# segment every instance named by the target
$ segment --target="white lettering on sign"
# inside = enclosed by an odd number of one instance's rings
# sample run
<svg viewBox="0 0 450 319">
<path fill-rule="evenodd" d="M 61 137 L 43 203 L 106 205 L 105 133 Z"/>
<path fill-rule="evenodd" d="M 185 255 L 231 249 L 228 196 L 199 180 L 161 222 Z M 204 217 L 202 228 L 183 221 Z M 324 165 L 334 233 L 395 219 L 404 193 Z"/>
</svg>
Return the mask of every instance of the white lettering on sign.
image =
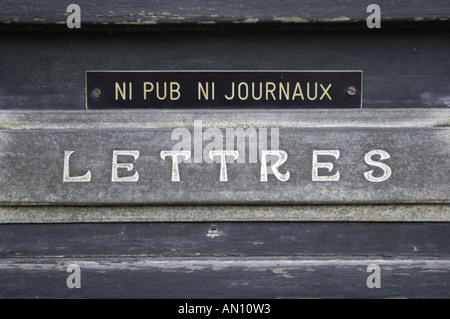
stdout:
<svg viewBox="0 0 450 319">
<path fill-rule="evenodd" d="M 64 159 L 63 178 L 63 182 L 90 182 L 91 178 L 91 173 L 88 169 L 87 173 L 82 176 L 70 176 L 70 169 L 69 162 L 71 154 L 75 152 L 73 151 L 65 151 L 64 154 Z"/>
<path fill-rule="evenodd" d="M 191 152 L 189 151 L 161 151 L 160 155 L 163 160 L 169 155 L 172 159 L 172 175 L 171 180 L 174 181 L 180 181 L 180 178 L 178 164 L 178 156 L 180 156 L 184 157 L 184 160 L 188 160 L 191 156 Z"/>
<path fill-rule="evenodd" d="M 390 167 L 387 165 L 383 163 L 372 160 L 373 155 L 378 155 L 380 158 L 380 160 L 390 159 L 390 155 L 385 151 L 381 150 L 372 150 L 365 155 L 364 160 L 368 165 L 375 166 L 380 168 L 383 170 L 383 174 L 381 176 L 377 177 L 373 176 L 373 174 L 374 170 L 368 171 L 369 172 L 364 172 L 364 175 L 367 180 L 371 182 L 382 182 L 390 178 L 392 172 Z"/>
<path fill-rule="evenodd" d="M 113 150 L 112 168 L 111 181 L 114 182 L 137 182 L 139 178 L 139 174 L 140 173 L 136 172 L 131 176 L 118 177 L 118 168 L 124 168 L 128 171 L 133 170 L 133 164 L 129 163 L 118 163 L 118 155 L 127 156 L 133 156 L 136 161 L 139 156 L 139 151 L 135 150 L 132 151 L 128 150 Z"/>
<path fill-rule="evenodd" d="M 268 130 L 264 127 L 257 130 L 253 127 L 243 128 L 226 128 L 226 135 L 220 128 L 210 127 L 203 131 L 202 121 L 194 121 L 194 138 L 188 128 L 177 128 L 172 131 L 171 140 L 178 141 L 170 150 L 160 150 L 159 157 L 163 160 L 170 156 L 171 164 L 171 182 L 180 182 L 180 163 L 192 164 L 191 159 L 193 154 L 195 164 L 208 163 L 220 163 L 219 182 L 228 182 L 227 163 L 247 164 L 260 163 L 260 182 L 267 182 L 271 179 L 267 176 L 273 174 L 278 181 L 286 182 L 290 179 L 291 173 L 299 160 L 298 154 L 288 164 L 288 152 L 279 149 L 279 128 L 270 128 L 271 147 L 267 148 L 268 136 Z M 341 173 L 335 167 L 341 155 L 341 151 L 337 149 L 312 150 L 311 181 L 316 182 L 336 182 L 340 181 Z M 139 174 L 136 170 L 132 173 L 134 166 L 130 160 L 130 155 L 135 162 L 139 157 L 140 150 L 112 150 L 111 182 L 138 182 Z M 378 183 L 388 180 L 392 174 L 392 168 L 384 161 L 391 158 L 389 153 L 381 149 L 374 149 L 363 155 L 364 163 L 375 169 L 363 171 L 362 175 L 367 182 Z M 91 172 L 89 169 L 84 175 L 76 176 L 70 176 L 70 158 L 74 151 L 64 151 L 63 182 L 91 182 Z M 284 169 L 279 170 L 282 165 L 286 165 Z M 204 147 L 204 141 L 208 142 Z"/>
<path fill-rule="evenodd" d="M 288 155 L 284 150 L 262 150 L 260 161 L 260 182 L 268 182 L 269 169 L 279 181 L 285 182 L 289 180 L 291 171 L 287 170 L 284 174 L 279 171 L 279 167 L 287 161 Z M 132 156 L 136 161 L 139 157 L 139 150 L 114 150 L 112 160 L 111 182 L 137 182 L 139 179 L 139 174 L 136 170 L 133 175 L 125 176 L 119 176 L 119 169 L 124 169 L 128 172 L 132 171 L 135 166 L 131 163 L 118 162 L 118 156 Z M 318 156 L 332 156 L 337 160 L 340 156 L 340 150 L 314 150 L 312 156 L 312 181 L 339 181 L 340 177 L 339 171 L 332 175 L 327 175 L 319 174 L 319 169 L 327 169 L 329 173 L 335 168 L 332 162 L 322 162 L 318 160 Z M 370 182 L 382 182 L 388 180 L 392 174 L 392 170 L 387 164 L 374 160 L 373 157 L 377 156 L 382 160 L 389 159 L 390 155 L 386 151 L 380 150 L 372 150 L 365 154 L 364 159 L 366 164 L 376 167 L 382 171 L 381 176 L 375 176 L 374 170 L 367 171 L 363 173 L 366 180 Z M 209 155 L 210 163 L 214 163 L 214 158 L 218 157 L 220 164 L 220 175 L 219 180 L 224 182 L 228 181 L 227 163 L 236 161 L 239 157 L 239 152 L 236 150 L 210 150 Z M 168 157 L 172 158 L 171 181 L 180 182 L 179 163 L 189 160 L 191 156 L 191 151 L 175 150 L 160 151 L 160 157 L 164 160 Z M 74 151 L 65 151 L 64 155 L 63 178 L 63 182 L 91 182 L 91 171 L 89 170 L 83 176 L 70 176 L 70 169 L 69 160 Z M 269 164 L 269 157 L 275 157 L 276 159 L 274 163 Z M 182 157 L 181 161 L 178 157 Z"/>
<path fill-rule="evenodd" d="M 237 159 L 239 154 L 238 151 L 226 150 L 217 150 L 213 151 L 210 151 L 209 156 L 212 161 L 214 156 L 220 156 L 220 160 L 221 164 L 220 169 L 220 181 L 228 181 L 227 169 L 226 160 L 226 156 L 232 156 L 235 161 Z"/>
<path fill-rule="evenodd" d="M 339 181 L 340 177 L 339 170 L 333 175 L 319 175 L 318 168 L 326 168 L 330 173 L 333 169 L 333 164 L 329 162 L 318 162 L 318 155 L 329 155 L 334 157 L 338 159 L 340 155 L 340 150 L 313 150 L 312 169 L 312 181 Z"/>
<path fill-rule="evenodd" d="M 285 151 L 277 150 L 263 150 L 262 152 L 261 163 L 261 176 L 260 180 L 263 181 L 268 181 L 267 166 L 267 156 L 278 156 L 278 161 L 271 165 L 272 172 L 275 175 L 277 179 L 284 182 L 288 180 L 290 176 L 290 172 L 288 170 L 287 172 L 283 174 L 278 171 L 278 167 L 282 165 L 287 159 L 287 154 Z"/>
</svg>

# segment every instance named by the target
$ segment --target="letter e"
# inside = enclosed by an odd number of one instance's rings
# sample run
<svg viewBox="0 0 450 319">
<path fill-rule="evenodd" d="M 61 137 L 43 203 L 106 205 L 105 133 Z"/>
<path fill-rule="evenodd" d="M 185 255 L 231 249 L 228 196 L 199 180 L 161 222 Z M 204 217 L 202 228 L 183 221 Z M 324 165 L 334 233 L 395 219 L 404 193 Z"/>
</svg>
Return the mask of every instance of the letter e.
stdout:
<svg viewBox="0 0 450 319">
<path fill-rule="evenodd" d="M 340 150 L 313 150 L 312 171 L 312 181 L 339 181 L 340 177 L 340 174 L 338 170 L 334 175 L 319 176 L 318 169 L 321 168 L 326 168 L 330 173 L 333 169 L 333 164 L 329 162 L 318 162 L 318 155 L 327 155 L 334 156 L 337 160 L 340 155 Z"/>
</svg>

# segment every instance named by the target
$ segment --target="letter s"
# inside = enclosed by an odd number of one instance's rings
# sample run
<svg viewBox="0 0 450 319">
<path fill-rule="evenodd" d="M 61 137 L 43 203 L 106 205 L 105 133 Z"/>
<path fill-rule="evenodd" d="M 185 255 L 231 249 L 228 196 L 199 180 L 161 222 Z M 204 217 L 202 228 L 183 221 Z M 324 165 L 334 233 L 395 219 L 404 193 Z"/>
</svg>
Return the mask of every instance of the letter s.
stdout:
<svg viewBox="0 0 450 319">
<path fill-rule="evenodd" d="M 375 155 L 379 155 L 381 160 L 389 159 L 391 157 L 390 156 L 386 151 L 382 150 L 372 150 L 365 155 L 364 159 L 365 163 L 369 165 L 378 167 L 382 169 L 383 170 L 383 174 L 381 176 L 377 177 L 373 176 L 373 171 L 375 170 L 369 170 L 371 171 L 364 172 L 364 175 L 367 180 L 371 182 L 381 182 L 386 180 L 390 178 L 392 172 L 390 167 L 387 165 L 383 163 L 372 160 L 372 156 Z"/>
</svg>

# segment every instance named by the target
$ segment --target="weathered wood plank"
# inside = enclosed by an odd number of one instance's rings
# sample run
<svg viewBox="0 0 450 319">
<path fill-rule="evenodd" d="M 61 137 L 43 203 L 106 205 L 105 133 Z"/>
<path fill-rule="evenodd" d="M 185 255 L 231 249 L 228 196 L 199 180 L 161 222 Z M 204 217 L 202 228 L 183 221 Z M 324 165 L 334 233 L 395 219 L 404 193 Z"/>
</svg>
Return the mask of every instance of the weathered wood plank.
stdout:
<svg viewBox="0 0 450 319">
<path fill-rule="evenodd" d="M 2 34 L 0 38 L 0 62 L 2 69 L 0 76 L 0 109 L 55 109 L 82 110 L 86 107 L 85 70 L 289 70 L 363 70 L 363 108 L 417 108 L 448 107 L 450 103 L 447 86 L 450 69 L 450 55 L 449 32 L 444 30 L 406 32 L 325 32 L 289 33 L 265 32 L 228 34 L 224 33 L 153 34 L 135 33 L 131 36 L 127 34 L 77 33 L 68 35 Z"/>
<path fill-rule="evenodd" d="M 204 129 L 202 121 L 196 121 L 196 113 L 186 112 L 182 115 L 193 120 L 193 129 L 156 127 L 151 129 L 72 129 L 0 130 L 1 146 L 0 160 L 1 186 L 0 202 L 7 205 L 58 204 L 247 204 L 312 204 L 441 203 L 448 203 L 449 167 L 448 129 L 446 125 L 432 128 L 375 128 L 368 117 L 366 127 L 328 127 L 312 128 L 296 125 L 295 116 L 289 124 L 263 128 L 256 126 L 238 130 L 244 122 L 227 122 L 231 126 Z M 181 149 L 190 155 L 190 163 L 174 164 L 162 158 L 161 152 Z M 210 150 L 234 150 L 235 162 L 212 161 Z M 274 168 L 272 174 L 268 173 L 268 165 L 261 150 L 281 150 L 274 154 L 283 166 Z M 86 113 L 78 117 L 74 114 L 73 123 L 77 123 L 92 113 Z M 167 116 L 163 123 L 170 121 L 170 113 L 163 112 L 160 117 Z M 34 121 L 45 118 L 45 114 L 36 113 Z M 384 116 L 387 120 L 394 111 L 384 111 Z M 264 111 L 260 111 L 259 121 L 265 121 Z M 209 113 L 209 118 L 221 118 L 214 113 Z M 448 110 L 441 112 L 447 119 Z M 306 113 L 292 113 L 300 117 Z M 252 117 L 258 118 L 257 112 Z"/>
<path fill-rule="evenodd" d="M 366 5 L 354 0 L 344 2 L 252 1 L 105 1 L 100 4 L 81 0 L 82 30 L 70 30 L 65 26 L 67 5 L 52 1 L 4 1 L 0 3 L 0 109 L 34 109 L 38 112 L 0 112 L 0 223 L 41 223 L 0 225 L 0 298 L 72 297 L 105 298 L 293 298 L 306 297 L 449 298 L 449 223 L 258 223 L 253 221 L 343 220 L 348 221 L 449 221 L 449 98 L 450 48 L 448 37 L 450 10 L 449 1 L 380 1 L 383 29 L 371 31 L 365 27 Z M 170 70 L 195 69 L 256 70 L 279 69 L 360 69 L 364 71 L 364 109 L 357 112 L 334 112 L 327 110 L 311 112 L 261 110 L 240 112 L 163 110 L 159 112 L 46 112 L 42 110 L 83 110 L 85 106 L 84 71 L 91 69 Z M 242 184 L 217 192 L 210 176 L 219 177 L 218 163 L 181 170 L 181 177 L 194 176 L 201 186 L 184 183 L 177 192 L 170 193 L 170 162 L 158 159 L 160 145 L 172 146 L 170 132 L 179 127 L 194 130 L 194 120 L 201 120 L 204 128 L 281 128 L 281 148 L 287 148 L 294 186 L 254 187 L 259 176 L 258 163 L 233 172 L 231 162 L 229 178 Z M 133 167 L 147 184 L 125 189 L 111 184 L 111 153 L 114 148 L 140 148 L 140 162 Z M 335 167 L 341 174 L 340 186 L 307 187 L 311 177 L 311 152 L 315 147 L 340 149 L 340 157 Z M 392 155 L 388 162 L 394 170 L 388 184 L 367 186 L 362 173 L 375 167 L 365 164 L 363 157 L 375 144 Z M 75 147 L 70 168 L 75 175 L 91 170 L 96 179 L 82 190 L 62 184 L 64 147 Z M 81 266 L 82 289 L 67 289 L 67 265 L 75 262 Z M 381 266 L 382 289 L 367 289 L 367 266 L 373 262 Z M 365 108 L 442 108 L 430 110 L 365 111 Z M 205 202 L 244 204 L 269 202 L 273 205 L 187 205 Z M 126 221 L 188 221 L 192 223 L 105 223 Z M 113 203 L 127 204 L 174 203 L 178 205 L 99 206 Z M 295 203 L 299 200 L 307 205 L 276 205 L 272 203 Z M 200 26 L 215 26 L 195 34 Z M 331 205 L 310 205 L 324 200 Z M 61 206 L 57 204 L 83 204 L 79 206 Z M 410 32 L 410 26 L 424 30 Z M 253 223 L 227 223 L 231 220 Z M 254 196 L 250 190 L 263 191 Z M 51 206 L 28 206 L 37 203 Z"/>
<path fill-rule="evenodd" d="M 364 257 L 377 256 L 411 258 L 450 257 L 449 235 L 450 223 L 405 223 L 305 222 L 274 223 L 269 222 L 235 223 L 226 222 L 210 223 L 116 223 L 50 224 L 34 224 L 0 225 L 0 259 L 29 258 L 79 258 L 134 257 L 138 258 L 153 257 L 201 257 L 226 256 L 243 257 L 274 256 L 301 256 Z"/>
<path fill-rule="evenodd" d="M 268 1 L 234 0 L 218 1 L 196 0 L 161 1 L 144 1 L 140 0 L 130 1 L 123 0 L 119 1 L 106 0 L 94 2 L 85 0 L 79 0 L 75 2 L 80 6 L 82 15 L 82 23 L 139 24 L 145 25 L 166 24 L 210 23 L 243 23 L 247 24 L 262 23 L 306 23 L 364 21 L 370 15 L 366 11 L 368 3 L 353 0 L 337 2 L 331 0 L 319 1 Z M 66 10 L 68 4 L 57 1 L 19 1 L 8 0 L 2 2 L 0 6 L 0 23 L 30 23 L 37 24 L 42 23 L 65 24 L 68 14 Z M 422 0 L 400 0 L 394 1 L 380 0 L 376 2 L 381 8 L 383 21 L 411 20 L 415 21 L 432 20 L 447 20 L 450 15 L 450 6 L 447 1 L 439 0 L 426 1 Z"/>
<path fill-rule="evenodd" d="M 220 109 L 216 110 L 208 109 L 202 109 L 182 110 L 178 109 L 138 110 L 125 110 L 53 111 L 33 110 L 17 111 L 0 111 L 0 129 L 5 131 L 16 130 L 110 130 L 150 129 L 167 128 L 173 129 L 182 127 L 194 129 L 194 121 L 201 121 L 204 128 L 224 128 L 238 125 L 243 128 L 253 127 L 260 128 L 282 127 L 289 128 L 358 128 L 362 129 L 381 128 L 391 129 L 396 128 L 406 129 L 417 128 L 446 128 L 450 126 L 450 109 L 423 109 L 415 108 L 413 109 L 384 109 L 332 110 L 334 109 L 316 110 L 270 109 L 236 110 Z"/>
<path fill-rule="evenodd" d="M 97 260 L 85 259 L 38 259 L 26 260 L 8 259 L 0 261 L 0 298 L 167 298 L 171 299 L 250 298 L 260 299 L 319 298 L 448 298 L 450 293 L 448 287 L 449 281 L 450 261 L 446 259 L 387 259 L 374 257 L 359 259 L 309 259 L 265 258 L 243 259 L 238 258 L 188 259 L 101 259 Z M 74 264 L 80 267 L 80 288 L 68 288 L 66 282 L 72 271 L 67 272 L 68 266 Z M 380 266 L 380 288 L 368 288 L 367 281 L 372 272 L 368 267 L 373 264 Z M 163 311 L 177 313 L 179 306 L 184 305 L 186 301 L 180 301 L 180 305 L 174 305 Z M 276 307 L 271 313 L 277 313 Z"/>
</svg>

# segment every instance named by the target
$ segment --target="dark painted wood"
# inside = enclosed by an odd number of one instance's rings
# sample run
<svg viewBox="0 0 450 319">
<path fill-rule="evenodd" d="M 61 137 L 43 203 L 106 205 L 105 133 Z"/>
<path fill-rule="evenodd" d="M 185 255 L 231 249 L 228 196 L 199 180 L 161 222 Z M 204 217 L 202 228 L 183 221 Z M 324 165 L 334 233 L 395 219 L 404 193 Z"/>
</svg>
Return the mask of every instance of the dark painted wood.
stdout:
<svg viewBox="0 0 450 319">
<path fill-rule="evenodd" d="M 82 30 L 70 30 L 65 26 L 67 4 L 54 1 L 7 1 L 0 2 L 0 109 L 81 110 L 85 109 L 84 72 L 90 69 L 175 69 L 254 69 L 360 69 L 364 71 L 364 108 L 445 108 L 450 105 L 448 91 L 450 64 L 449 24 L 450 4 L 444 0 L 422 1 L 379 1 L 382 11 L 382 30 L 368 30 L 365 24 L 367 4 L 357 0 L 308 2 L 288 1 L 190 1 L 78 1 L 82 9 Z M 403 298 L 449 298 L 449 223 L 217 223 L 213 228 L 211 223 L 133 223 L 91 224 L 58 224 L 0 225 L 0 298 L 7 298 L 131 298 L 291 298 L 306 297 Z M 381 264 L 382 289 L 368 289 L 366 266 L 371 263 Z M 66 266 L 71 263 L 80 263 L 82 289 L 68 289 Z M 448 123 L 444 120 L 439 127 L 447 127 Z"/>
<path fill-rule="evenodd" d="M 16 258 L 37 258 L 62 257 L 72 258 L 137 257 L 204 257 L 221 256 L 246 257 L 269 256 L 334 256 L 338 258 L 354 256 L 373 256 L 423 258 L 428 256 L 439 257 L 450 257 L 449 237 L 450 223 L 375 223 L 331 222 L 313 223 L 303 222 L 281 223 L 254 223 L 139 223 L 33 224 L 0 225 L 0 255 L 1 259 Z"/>
<path fill-rule="evenodd" d="M 214 298 L 223 304 L 234 298 L 245 299 L 329 298 L 449 298 L 449 261 L 438 259 L 414 260 L 392 259 L 375 259 L 371 258 L 338 260 L 334 259 L 291 259 L 275 258 L 238 259 L 233 258 L 191 259 L 104 259 L 57 259 L 34 259 L 30 260 L 16 259 L 0 260 L 0 298 L 170 298 L 184 298 L 178 305 L 183 305 L 187 302 L 193 304 L 197 298 L 209 299 Z M 66 281 L 71 273 L 67 271 L 67 266 L 77 264 L 80 268 L 80 288 L 67 288 Z M 380 288 L 368 288 L 366 282 L 372 272 L 367 272 L 368 266 L 375 263 L 380 267 Z M 154 308 L 150 302 L 149 309 L 162 310 L 166 313 L 176 313 L 179 308 L 177 304 L 165 308 L 163 304 L 156 304 Z M 280 309 L 273 308 L 273 313 L 279 313 Z M 240 303 L 252 302 L 241 300 L 235 302 Z M 270 301 L 261 299 L 262 304 Z"/>
<path fill-rule="evenodd" d="M 312 1 L 279 0 L 271 1 L 233 0 L 219 1 L 197 0 L 151 1 L 135 0 L 131 1 L 121 0 L 109 0 L 97 1 L 79 0 L 74 2 L 80 6 L 82 15 L 82 23 L 160 24 L 203 23 L 245 23 L 290 22 L 302 24 L 310 22 L 321 22 L 364 21 L 371 14 L 366 12 L 367 7 L 371 2 L 362 2 L 358 0 L 341 1 L 337 2 L 332 0 Z M 68 15 L 66 8 L 71 2 L 66 3 L 55 0 L 47 1 L 20 1 L 8 0 L 2 2 L 0 6 L 0 22 L 7 23 L 64 23 Z M 447 19 L 450 15 L 450 6 L 447 0 L 398 0 L 394 1 L 386 0 L 380 0 L 375 3 L 380 6 L 383 21 L 410 20 L 430 20 Z"/>
<path fill-rule="evenodd" d="M 45 35 L 15 34 L 3 33 L 0 37 L 0 64 L 2 68 L 0 75 L 0 109 L 48 109 L 83 110 L 86 104 L 85 87 L 85 70 L 309 70 L 363 70 L 363 108 L 409 108 L 448 107 L 450 103 L 447 84 L 450 70 L 450 44 L 447 40 L 450 33 L 445 30 L 421 31 L 368 32 L 316 32 L 296 33 L 262 32 L 240 33 L 187 33 L 155 34 L 139 33 L 127 34 L 81 33 Z"/>
</svg>

